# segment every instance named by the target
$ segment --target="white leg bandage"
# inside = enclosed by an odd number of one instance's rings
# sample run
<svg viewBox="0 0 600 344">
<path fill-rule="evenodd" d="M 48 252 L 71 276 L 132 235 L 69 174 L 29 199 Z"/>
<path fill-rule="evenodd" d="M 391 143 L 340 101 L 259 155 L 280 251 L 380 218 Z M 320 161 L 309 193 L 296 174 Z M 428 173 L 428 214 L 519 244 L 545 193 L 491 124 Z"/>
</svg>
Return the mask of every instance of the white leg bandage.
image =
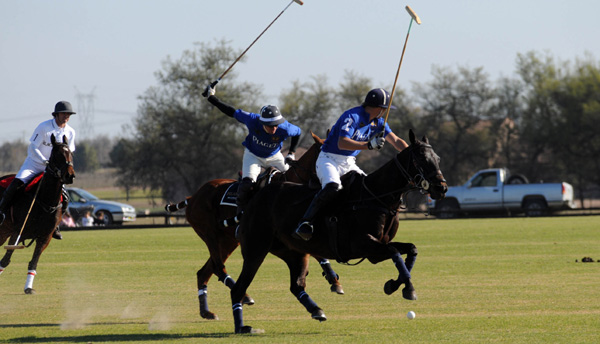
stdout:
<svg viewBox="0 0 600 344">
<path fill-rule="evenodd" d="M 25 290 L 30 289 L 32 289 L 33 281 L 35 277 L 36 273 L 36 271 L 34 270 L 28 270 L 27 278 L 25 286 Z"/>
</svg>

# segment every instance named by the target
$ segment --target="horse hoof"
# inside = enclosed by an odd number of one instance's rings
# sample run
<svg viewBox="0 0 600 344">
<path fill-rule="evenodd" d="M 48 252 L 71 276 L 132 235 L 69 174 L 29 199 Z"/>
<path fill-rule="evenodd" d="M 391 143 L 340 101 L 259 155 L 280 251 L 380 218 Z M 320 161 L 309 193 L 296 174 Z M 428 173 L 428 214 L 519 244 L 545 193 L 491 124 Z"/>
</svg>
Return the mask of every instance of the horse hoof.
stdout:
<svg viewBox="0 0 600 344">
<path fill-rule="evenodd" d="M 202 318 L 209 320 L 219 320 L 218 316 L 212 312 L 208 311 L 206 312 L 201 312 L 200 314 Z"/>
<path fill-rule="evenodd" d="M 317 320 L 321 322 L 326 321 L 327 319 L 325 314 L 322 309 L 318 308 L 314 310 L 311 315 L 313 319 Z"/>
<path fill-rule="evenodd" d="M 25 294 L 34 294 L 36 293 L 34 289 L 30 288 L 28 288 L 24 290 Z"/>
<path fill-rule="evenodd" d="M 397 291 L 400 285 L 400 284 L 395 281 L 392 279 L 388 281 L 387 281 L 384 286 L 384 290 L 385 294 L 390 295 Z"/>
<path fill-rule="evenodd" d="M 254 329 L 250 326 L 243 326 L 241 329 L 237 330 L 236 329 L 236 334 L 257 334 L 264 333 L 266 332 L 262 329 Z"/>
<path fill-rule="evenodd" d="M 408 287 L 403 288 L 402 292 L 403 298 L 407 299 L 408 300 L 417 300 L 417 296 L 415 291 L 414 288 L 410 287 L 406 286 Z"/>
<path fill-rule="evenodd" d="M 334 292 L 338 294 L 343 295 L 344 293 L 342 286 L 338 283 L 333 283 L 330 288 L 331 292 Z"/>
<path fill-rule="evenodd" d="M 245 295 L 242 301 L 242 304 L 245 305 L 254 305 L 255 303 L 255 302 L 252 297 L 248 296 L 250 295 Z"/>
</svg>

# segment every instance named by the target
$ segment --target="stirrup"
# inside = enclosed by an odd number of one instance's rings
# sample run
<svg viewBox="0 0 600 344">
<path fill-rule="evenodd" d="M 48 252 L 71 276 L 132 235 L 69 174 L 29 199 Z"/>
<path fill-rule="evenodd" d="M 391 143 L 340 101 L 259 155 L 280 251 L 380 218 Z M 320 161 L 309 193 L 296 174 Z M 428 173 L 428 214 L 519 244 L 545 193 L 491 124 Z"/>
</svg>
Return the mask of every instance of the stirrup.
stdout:
<svg viewBox="0 0 600 344">
<path fill-rule="evenodd" d="M 60 232 L 58 226 L 53 233 L 52 236 L 52 237 L 57 240 L 62 240 L 63 238 L 61 233 Z"/>
<path fill-rule="evenodd" d="M 313 227 L 309 221 L 304 221 L 298 226 L 293 234 L 293 236 L 299 239 L 306 241 L 310 240 L 312 237 L 313 231 Z"/>
</svg>

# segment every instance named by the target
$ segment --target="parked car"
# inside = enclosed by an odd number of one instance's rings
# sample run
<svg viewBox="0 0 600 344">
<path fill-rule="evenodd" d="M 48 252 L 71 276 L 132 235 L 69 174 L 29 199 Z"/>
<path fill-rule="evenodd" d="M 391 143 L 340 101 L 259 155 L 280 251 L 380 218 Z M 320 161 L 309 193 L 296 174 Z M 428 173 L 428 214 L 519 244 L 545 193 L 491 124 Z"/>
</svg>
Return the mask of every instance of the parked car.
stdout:
<svg viewBox="0 0 600 344">
<path fill-rule="evenodd" d="M 574 201 L 573 187 L 566 182 L 554 183 L 528 183 L 527 177 L 517 174 L 512 176 L 506 168 L 496 168 L 477 171 L 464 185 L 450 187 L 443 200 L 429 202 L 432 213 L 442 218 L 452 218 L 464 214 L 501 212 L 511 214 L 524 213 L 528 216 L 541 216 L 558 210 L 575 208 Z"/>
<path fill-rule="evenodd" d="M 69 195 L 70 200 L 69 205 L 69 210 L 73 213 L 82 213 L 83 210 L 88 209 L 93 209 L 93 216 L 97 219 L 103 219 L 103 223 L 106 225 L 114 224 L 119 225 L 124 222 L 135 221 L 136 217 L 136 211 L 134 207 L 130 205 L 114 201 L 102 200 L 89 192 L 80 188 L 67 187 L 66 189 Z"/>
</svg>

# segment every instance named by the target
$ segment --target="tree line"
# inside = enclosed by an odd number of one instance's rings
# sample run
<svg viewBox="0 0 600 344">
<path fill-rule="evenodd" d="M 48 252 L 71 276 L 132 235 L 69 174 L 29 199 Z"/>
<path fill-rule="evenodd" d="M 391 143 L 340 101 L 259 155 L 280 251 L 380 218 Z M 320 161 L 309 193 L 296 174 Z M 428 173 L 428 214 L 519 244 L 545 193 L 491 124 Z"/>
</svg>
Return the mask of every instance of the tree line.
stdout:
<svg viewBox="0 0 600 344">
<path fill-rule="evenodd" d="M 397 135 L 404 138 L 411 127 L 419 136 L 426 135 L 441 158 L 441 167 L 450 185 L 462 184 L 476 170 L 491 167 L 507 167 L 514 173 L 523 173 L 533 182 L 566 181 L 574 185 L 577 194 L 582 200 L 600 185 L 600 160 L 596 159 L 600 151 L 600 66 L 590 54 L 572 61 L 560 61 L 548 54 L 528 52 L 517 55 L 515 76 L 492 80 L 482 67 L 473 68 L 461 66 L 455 68 L 432 66 L 432 79 L 425 83 L 413 83 L 411 92 L 397 88 L 393 103 L 397 108 L 390 111 L 388 124 Z M 138 187 L 161 191 L 166 200 L 176 200 L 191 194 L 206 181 L 216 178 L 236 178 L 243 151 L 241 143 L 246 134 L 245 127 L 213 107 L 201 95 L 204 87 L 231 64 L 240 53 L 223 40 L 212 43 L 199 43 L 176 59 L 166 58 L 156 73 L 157 84 L 148 88 L 139 98 L 138 114 L 132 125 L 134 136 L 111 141 L 101 146 L 91 141 L 78 142 L 77 155 L 87 169 L 107 164 L 117 168 L 119 185 L 128 188 Z M 375 84 L 371 78 L 347 70 L 344 77 L 338 86 L 331 86 L 325 75 L 310 76 L 308 81 L 293 80 L 290 87 L 281 91 L 278 106 L 288 120 L 302 128 L 304 134 L 299 146 L 308 147 L 311 143 L 309 130 L 323 137 L 343 110 L 360 105 L 369 89 L 381 86 L 391 91 L 391 85 Z M 256 113 L 263 104 L 262 86 L 248 82 L 239 82 L 233 69 L 224 81 L 217 85 L 217 97 L 235 107 Z M 386 145 L 381 152 L 365 152 L 359 155 L 358 164 L 367 172 L 372 171 L 391 158 L 396 151 Z M 16 159 L 18 145 L 5 142 L 1 169 L 7 171 L 16 169 L 23 159 Z M 94 151 L 103 146 L 105 161 L 94 164 Z"/>
</svg>

